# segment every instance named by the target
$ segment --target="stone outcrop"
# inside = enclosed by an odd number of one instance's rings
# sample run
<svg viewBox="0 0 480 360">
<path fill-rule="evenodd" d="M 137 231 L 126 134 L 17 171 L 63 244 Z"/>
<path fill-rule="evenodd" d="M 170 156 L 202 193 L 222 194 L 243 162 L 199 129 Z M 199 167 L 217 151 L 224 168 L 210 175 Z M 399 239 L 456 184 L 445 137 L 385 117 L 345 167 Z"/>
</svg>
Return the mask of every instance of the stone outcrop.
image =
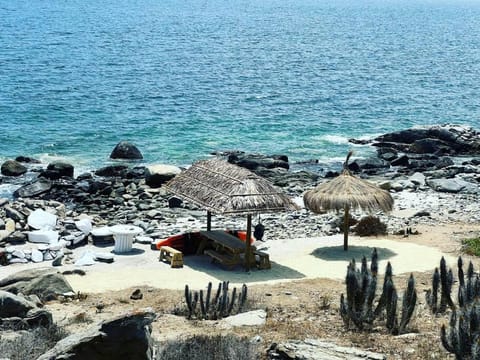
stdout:
<svg viewBox="0 0 480 360">
<path fill-rule="evenodd" d="M 338 346 L 334 343 L 313 339 L 309 339 L 304 341 L 292 341 L 282 344 L 274 344 L 268 352 L 269 359 L 282 360 L 384 360 L 388 358 L 385 355 L 363 350 L 357 348 Z"/>
<path fill-rule="evenodd" d="M 155 320 L 155 315 L 152 310 L 144 310 L 116 317 L 112 319 L 91 327 L 85 330 L 71 335 L 59 341 L 52 349 L 40 356 L 37 360 L 64 359 L 74 360 L 89 359 L 104 360 L 115 359 L 148 360 L 153 358 L 152 342 L 151 335 L 151 323 Z"/>
<path fill-rule="evenodd" d="M 59 273 L 55 270 L 46 268 L 47 269 L 31 269 L 18 272 L 0 280 L 0 289 L 15 294 L 21 293 L 25 295 L 37 295 L 42 301 L 51 300 L 62 294 L 73 292 L 72 288 L 63 275 Z"/>
<path fill-rule="evenodd" d="M 133 144 L 127 141 L 120 141 L 115 147 L 111 153 L 110 156 L 111 159 L 119 159 L 134 160 L 138 160 L 143 159 L 143 156 L 139 149 Z"/>
</svg>

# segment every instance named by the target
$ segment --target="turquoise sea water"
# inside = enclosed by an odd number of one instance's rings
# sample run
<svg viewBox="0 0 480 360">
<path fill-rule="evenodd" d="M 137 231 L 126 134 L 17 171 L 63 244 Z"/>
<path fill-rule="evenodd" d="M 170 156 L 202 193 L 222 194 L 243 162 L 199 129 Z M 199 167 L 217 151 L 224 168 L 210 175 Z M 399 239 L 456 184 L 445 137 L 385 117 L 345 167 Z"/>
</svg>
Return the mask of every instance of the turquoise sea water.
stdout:
<svg viewBox="0 0 480 360">
<path fill-rule="evenodd" d="M 294 161 L 313 159 L 330 160 L 344 157 L 350 146 L 346 140 L 350 137 L 364 137 L 413 126 L 450 122 L 480 126 L 480 1 L 457 1 L 234 0 L 14 0 L 0 0 L 0 160 L 26 154 L 44 159 L 64 158 L 81 168 L 104 166 L 114 145 L 122 139 L 136 144 L 145 156 L 145 163 L 189 164 L 215 150 L 238 149 L 254 152 L 287 154 Z M 368 150 L 359 147 L 359 155 Z"/>
</svg>

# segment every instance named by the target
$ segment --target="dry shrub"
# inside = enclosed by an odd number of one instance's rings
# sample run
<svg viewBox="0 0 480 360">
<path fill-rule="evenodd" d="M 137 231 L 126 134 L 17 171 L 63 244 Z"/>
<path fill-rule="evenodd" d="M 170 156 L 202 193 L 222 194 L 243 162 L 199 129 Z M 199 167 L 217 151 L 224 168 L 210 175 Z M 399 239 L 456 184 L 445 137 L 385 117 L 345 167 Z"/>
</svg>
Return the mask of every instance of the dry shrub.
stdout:
<svg viewBox="0 0 480 360">
<path fill-rule="evenodd" d="M 372 216 L 366 216 L 359 221 L 355 226 L 354 231 L 360 236 L 383 235 L 387 233 L 387 228 L 386 224 L 382 223 L 378 217 Z"/>
<path fill-rule="evenodd" d="M 36 359 L 55 345 L 60 340 L 68 335 L 64 329 L 54 324 L 46 328 L 42 327 L 38 327 L 30 331 L 17 332 L 15 336 L 7 340 L 2 339 L 2 335 L 0 335 L 0 353 L 2 358 L 13 360 L 23 360 Z"/>
<path fill-rule="evenodd" d="M 157 344 L 156 349 L 156 358 L 164 360 L 176 360 L 180 359 L 199 360 L 221 360 L 225 359 L 248 360 L 253 360 L 258 358 L 258 352 L 257 345 L 253 343 L 247 338 L 242 338 L 232 334 L 229 334 L 224 336 L 220 335 L 211 336 L 203 335 L 198 335 L 188 338 L 171 340 L 163 344 Z"/>
</svg>

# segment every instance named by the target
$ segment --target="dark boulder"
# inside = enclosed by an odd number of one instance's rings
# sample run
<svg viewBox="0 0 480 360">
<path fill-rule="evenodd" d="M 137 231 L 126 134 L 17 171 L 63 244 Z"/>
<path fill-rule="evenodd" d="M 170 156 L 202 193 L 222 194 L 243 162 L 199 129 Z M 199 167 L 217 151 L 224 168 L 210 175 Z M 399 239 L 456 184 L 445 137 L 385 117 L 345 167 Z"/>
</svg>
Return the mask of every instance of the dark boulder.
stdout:
<svg viewBox="0 0 480 360">
<path fill-rule="evenodd" d="M 380 142 L 389 142 L 396 143 L 411 144 L 418 140 L 424 139 L 424 138 L 428 137 L 428 129 L 413 128 L 415 129 L 408 129 L 390 133 L 382 135 L 376 138 L 375 137 L 375 141 Z"/>
<path fill-rule="evenodd" d="M 403 155 L 394 160 L 389 163 L 393 166 L 408 166 L 409 164 L 409 158 L 407 155 Z"/>
<path fill-rule="evenodd" d="M 153 341 L 151 337 L 151 324 L 155 318 L 155 314 L 150 310 L 144 310 L 117 317 L 73 334 L 59 341 L 52 349 L 40 356 L 37 360 L 64 359 L 74 360 L 89 359 L 101 360 L 116 359 L 145 360 L 149 360 L 153 358 L 153 351 L 152 347 Z"/>
<path fill-rule="evenodd" d="M 13 192 L 13 196 L 16 198 L 25 198 L 34 197 L 47 192 L 51 190 L 52 186 L 52 183 L 49 179 L 40 178 L 28 184 L 24 185 Z"/>
<path fill-rule="evenodd" d="M 21 163 L 39 164 L 42 162 L 40 160 L 25 156 L 19 156 L 15 158 L 15 160 Z"/>
<path fill-rule="evenodd" d="M 417 140 L 409 147 L 410 152 L 421 154 L 447 154 L 451 152 L 450 147 L 447 143 L 441 140 L 429 138 Z"/>
<path fill-rule="evenodd" d="M 181 207 L 181 206 L 183 202 L 180 198 L 173 196 L 168 199 L 168 204 L 169 208 L 177 208 Z"/>
<path fill-rule="evenodd" d="M 95 171 L 95 175 L 105 177 L 124 177 L 126 174 L 128 170 L 128 166 L 126 165 L 112 165 L 104 167 L 103 167 Z"/>
<path fill-rule="evenodd" d="M 127 141 L 120 141 L 115 147 L 111 153 L 110 156 L 111 159 L 117 159 L 138 160 L 143 159 L 143 156 L 139 149 L 133 144 Z"/>
<path fill-rule="evenodd" d="M 25 317 L 30 310 L 36 308 L 36 304 L 28 300 L 23 296 L 19 296 L 7 291 L 0 290 L 0 304 L 3 304 L 0 307 L 0 318 L 13 317 Z"/>
<path fill-rule="evenodd" d="M 6 160 L 1 166 L 1 174 L 7 176 L 16 176 L 14 177 L 20 176 L 26 173 L 27 172 L 27 168 L 25 166 L 14 160 Z"/>
<path fill-rule="evenodd" d="M 281 168 L 289 170 L 288 156 L 284 155 L 275 155 L 269 156 L 258 154 L 230 154 L 228 157 L 228 162 L 247 169 L 252 171 L 257 169 L 261 167 L 268 169 Z"/>
<path fill-rule="evenodd" d="M 74 174 L 74 168 L 71 164 L 61 161 L 55 161 L 48 165 L 46 170 L 41 172 L 39 176 L 52 180 L 56 180 L 64 177 L 73 178 Z"/>
</svg>

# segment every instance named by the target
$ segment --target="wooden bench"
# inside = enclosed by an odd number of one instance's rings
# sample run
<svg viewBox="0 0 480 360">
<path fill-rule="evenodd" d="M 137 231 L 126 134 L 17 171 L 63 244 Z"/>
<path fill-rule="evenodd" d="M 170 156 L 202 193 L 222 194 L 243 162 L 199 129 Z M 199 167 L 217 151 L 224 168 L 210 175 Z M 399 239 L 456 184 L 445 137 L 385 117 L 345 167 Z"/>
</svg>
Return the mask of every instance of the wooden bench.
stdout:
<svg viewBox="0 0 480 360">
<path fill-rule="evenodd" d="M 258 259 L 256 262 L 258 269 L 271 269 L 271 264 L 269 258 L 269 254 L 266 253 L 258 250 L 255 250 L 254 253 L 255 258 L 257 258 L 258 255 Z"/>
<path fill-rule="evenodd" d="M 216 261 L 223 265 L 230 267 L 232 267 L 238 264 L 239 260 L 233 256 L 227 255 L 229 254 L 220 253 L 215 250 L 211 249 L 208 249 L 204 251 L 204 253 L 212 258 L 212 262 Z"/>
<path fill-rule="evenodd" d="M 183 267 L 183 253 L 180 251 L 169 246 L 161 246 L 160 249 L 159 261 L 169 262 L 172 268 L 179 268 Z"/>
</svg>

